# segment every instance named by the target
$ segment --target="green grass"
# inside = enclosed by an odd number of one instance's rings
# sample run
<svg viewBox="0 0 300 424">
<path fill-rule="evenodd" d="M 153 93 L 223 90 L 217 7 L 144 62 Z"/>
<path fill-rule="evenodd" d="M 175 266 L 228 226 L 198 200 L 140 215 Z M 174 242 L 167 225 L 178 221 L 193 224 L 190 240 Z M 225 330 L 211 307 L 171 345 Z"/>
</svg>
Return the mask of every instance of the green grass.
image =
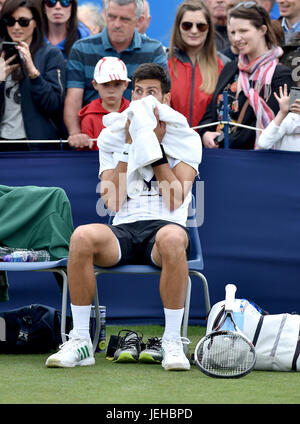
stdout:
<svg viewBox="0 0 300 424">
<path fill-rule="evenodd" d="M 165 372 L 159 364 L 123 364 L 113 363 L 105 359 L 105 353 L 96 353 L 96 366 L 86 367 L 78 367 L 71 369 L 47 369 L 44 364 L 49 354 L 33 355 L 0 355 L 0 404 L 7 404 L 296 404 L 300 403 L 299 378 L 299 373 L 254 371 L 245 377 L 238 379 L 214 379 L 206 376 L 193 365 L 190 372 Z M 204 327 L 189 326 L 190 353 L 192 353 L 197 343 L 204 333 Z M 162 326 L 132 326 L 131 329 L 142 330 L 144 334 L 144 340 L 153 336 L 162 336 Z M 111 334 L 117 334 L 122 327 L 107 327 L 107 340 Z"/>
</svg>

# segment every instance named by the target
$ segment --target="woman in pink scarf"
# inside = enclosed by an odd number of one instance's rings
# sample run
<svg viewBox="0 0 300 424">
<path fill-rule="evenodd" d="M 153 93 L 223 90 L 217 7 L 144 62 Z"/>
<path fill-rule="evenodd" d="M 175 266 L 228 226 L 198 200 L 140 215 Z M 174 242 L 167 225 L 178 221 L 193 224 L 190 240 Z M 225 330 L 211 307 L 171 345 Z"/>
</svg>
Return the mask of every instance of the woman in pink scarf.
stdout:
<svg viewBox="0 0 300 424">
<path fill-rule="evenodd" d="M 257 140 L 261 132 L 252 130 L 246 127 L 260 128 L 264 129 L 271 122 L 278 111 L 278 104 L 274 96 L 274 92 L 278 93 L 279 87 L 285 83 L 290 88 L 293 84 L 290 69 L 278 63 L 283 51 L 277 44 L 268 13 L 254 1 L 239 3 L 229 11 L 228 19 L 231 35 L 239 52 L 238 60 L 228 63 L 220 74 L 215 93 L 205 115 L 199 125 L 211 123 L 224 120 L 224 91 L 228 92 L 228 115 L 229 121 L 245 125 L 244 127 L 229 125 L 229 147 L 239 149 L 251 149 L 256 148 Z M 204 146 L 208 148 L 214 148 L 223 147 L 222 125 L 199 129 Z"/>
</svg>

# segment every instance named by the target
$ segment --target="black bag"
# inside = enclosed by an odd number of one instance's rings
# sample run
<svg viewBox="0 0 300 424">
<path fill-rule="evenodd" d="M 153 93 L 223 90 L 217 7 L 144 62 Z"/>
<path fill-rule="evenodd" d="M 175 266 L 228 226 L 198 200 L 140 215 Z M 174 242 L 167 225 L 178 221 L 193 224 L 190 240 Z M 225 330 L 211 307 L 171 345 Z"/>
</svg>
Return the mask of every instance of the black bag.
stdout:
<svg viewBox="0 0 300 424">
<path fill-rule="evenodd" d="M 58 347 L 62 343 L 60 327 L 61 323 L 61 313 L 53 308 L 48 306 L 36 304 L 32 304 L 18 309 L 0 313 L 0 353 L 46 353 Z M 71 318 L 68 317 L 66 327 L 70 328 Z"/>
</svg>

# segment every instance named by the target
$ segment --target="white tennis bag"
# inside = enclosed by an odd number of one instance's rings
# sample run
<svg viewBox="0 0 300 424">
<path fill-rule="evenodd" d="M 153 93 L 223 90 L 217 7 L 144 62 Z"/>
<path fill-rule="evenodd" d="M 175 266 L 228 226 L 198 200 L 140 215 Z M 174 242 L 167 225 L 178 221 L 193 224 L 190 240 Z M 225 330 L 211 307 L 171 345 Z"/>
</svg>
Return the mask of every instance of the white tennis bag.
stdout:
<svg viewBox="0 0 300 424">
<path fill-rule="evenodd" d="M 240 329 L 254 344 L 257 358 L 254 369 L 259 370 L 286 371 L 300 371 L 300 366 L 299 354 L 300 352 L 300 315 L 286 313 L 282 314 L 270 315 L 251 302 L 245 299 L 235 299 L 235 307 L 233 313 L 234 320 Z M 224 309 L 225 301 L 220 301 L 213 306 L 209 314 L 206 333 L 213 331 L 222 317 Z"/>
</svg>

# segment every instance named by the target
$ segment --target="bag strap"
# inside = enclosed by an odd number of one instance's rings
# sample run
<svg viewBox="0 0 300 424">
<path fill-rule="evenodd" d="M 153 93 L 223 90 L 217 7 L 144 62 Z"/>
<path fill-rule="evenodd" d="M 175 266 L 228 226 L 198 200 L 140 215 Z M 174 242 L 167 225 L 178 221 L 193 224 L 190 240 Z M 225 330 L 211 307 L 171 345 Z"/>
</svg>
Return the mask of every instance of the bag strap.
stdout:
<svg viewBox="0 0 300 424">
<path fill-rule="evenodd" d="M 239 124 L 241 124 L 244 118 L 246 110 L 249 104 L 249 100 L 247 98 L 245 102 L 242 107 L 242 108 L 238 117 L 238 120 L 236 122 Z M 234 133 L 237 129 L 236 125 L 233 130 Z"/>
<path fill-rule="evenodd" d="M 297 360 L 299 356 L 300 352 L 300 331 L 299 329 L 298 339 L 294 355 L 292 362 L 292 369 L 293 371 L 297 371 Z"/>
<path fill-rule="evenodd" d="M 264 316 L 265 315 L 261 315 L 261 316 L 257 325 L 256 330 L 254 335 L 253 340 L 252 342 L 255 347 L 263 324 Z"/>
<path fill-rule="evenodd" d="M 225 305 L 225 303 L 221 308 L 216 317 L 213 323 L 212 327 L 212 331 L 215 331 L 218 326 L 222 316 L 224 315 Z"/>
</svg>

